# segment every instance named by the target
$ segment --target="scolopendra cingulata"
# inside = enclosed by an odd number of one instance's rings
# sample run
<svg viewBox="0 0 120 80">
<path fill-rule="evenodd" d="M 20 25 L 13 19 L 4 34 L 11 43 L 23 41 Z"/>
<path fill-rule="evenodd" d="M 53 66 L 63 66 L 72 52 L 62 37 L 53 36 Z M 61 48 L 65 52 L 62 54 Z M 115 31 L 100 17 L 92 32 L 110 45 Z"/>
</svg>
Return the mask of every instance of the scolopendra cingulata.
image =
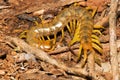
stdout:
<svg viewBox="0 0 120 80">
<path fill-rule="evenodd" d="M 102 54 L 102 47 L 99 41 L 99 37 L 94 33 L 98 32 L 96 33 L 101 33 L 98 29 L 102 27 L 100 26 L 96 26 L 94 25 L 93 16 L 91 12 L 87 9 L 80 6 L 71 6 L 68 8 L 66 8 L 59 13 L 52 21 L 46 24 L 39 24 L 34 27 L 30 27 L 32 28 L 26 32 L 26 40 L 28 43 L 29 44 L 33 46 L 42 48 L 44 50 L 48 51 L 54 49 L 56 41 L 57 36 L 56 38 L 57 33 L 61 31 L 62 35 L 61 42 L 64 37 L 64 29 L 66 26 L 68 30 L 71 34 L 72 33 L 74 32 L 74 36 L 72 41 L 70 42 L 69 46 L 73 45 L 76 42 L 80 42 L 79 53 L 79 59 L 82 55 L 83 52 L 84 54 L 84 61 L 86 61 L 88 53 L 89 52 L 91 53 L 97 51 L 101 54 Z M 52 39 L 50 39 L 49 35 L 54 35 L 54 38 Z M 46 41 L 44 38 L 45 36 L 47 39 Z"/>
</svg>

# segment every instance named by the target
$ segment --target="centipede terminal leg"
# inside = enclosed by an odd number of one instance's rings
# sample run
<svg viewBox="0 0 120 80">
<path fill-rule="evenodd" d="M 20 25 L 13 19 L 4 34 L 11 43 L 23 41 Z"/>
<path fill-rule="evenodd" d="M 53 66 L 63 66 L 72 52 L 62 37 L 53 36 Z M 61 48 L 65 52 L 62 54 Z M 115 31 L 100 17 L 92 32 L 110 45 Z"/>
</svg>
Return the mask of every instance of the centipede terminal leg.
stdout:
<svg viewBox="0 0 120 80">
<path fill-rule="evenodd" d="M 45 40 L 44 36 L 43 35 L 42 37 L 41 37 L 44 42 Z"/>
<path fill-rule="evenodd" d="M 79 50 L 78 55 L 77 63 L 79 61 L 82 53 L 82 45 L 80 45 L 78 52 Z"/>
</svg>

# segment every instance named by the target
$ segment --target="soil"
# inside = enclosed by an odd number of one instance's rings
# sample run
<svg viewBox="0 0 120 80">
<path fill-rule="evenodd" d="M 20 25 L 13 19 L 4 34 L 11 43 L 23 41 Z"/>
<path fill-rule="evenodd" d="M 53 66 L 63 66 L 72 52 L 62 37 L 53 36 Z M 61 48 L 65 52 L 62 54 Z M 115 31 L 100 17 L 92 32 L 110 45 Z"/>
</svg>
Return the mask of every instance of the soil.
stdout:
<svg viewBox="0 0 120 80">
<path fill-rule="evenodd" d="M 95 23 L 99 22 L 103 17 L 108 16 L 108 13 L 110 9 L 110 0 L 83 0 L 33 0 L 0 0 L 0 80 L 90 80 L 73 74 L 70 74 L 61 69 L 60 69 L 56 66 L 38 59 L 35 55 L 27 53 L 27 52 L 21 50 L 18 45 L 13 44 L 6 40 L 5 41 L 6 36 L 16 37 L 20 36 L 20 34 L 26 30 L 29 30 L 30 27 L 35 25 L 34 21 L 35 21 L 39 23 L 43 22 L 46 23 L 50 22 L 60 11 L 66 7 L 77 2 L 80 5 L 84 7 L 90 7 L 94 9 L 97 7 L 98 9 L 97 11 L 94 19 Z M 49 52 L 47 52 L 50 56 L 56 60 L 65 64 L 66 66 L 71 67 L 77 66 L 79 67 L 80 62 L 77 62 L 77 56 L 78 48 L 71 50 L 72 49 L 65 51 L 62 52 L 62 48 L 68 46 L 69 42 L 71 39 L 69 32 L 65 31 L 65 37 L 63 41 L 64 42 L 58 42 L 56 48 L 61 50 L 60 52 L 56 52 L 57 50 Z M 110 57 L 109 50 L 110 52 L 109 45 L 109 25 L 108 21 L 104 21 L 106 22 L 103 24 L 105 28 L 101 30 L 102 34 L 100 37 L 101 44 L 104 45 L 103 48 L 103 55 L 99 57 L 101 57 L 101 59 L 103 66 L 96 66 L 97 70 L 101 72 L 102 70 L 100 69 L 104 69 L 102 73 L 102 76 L 104 76 L 106 80 L 110 80 L 112 79 L 112 75 L 109 68 L 111 66 L 110 61 Z M 117 28 L 116 26 L 117 41 L 119 41 L 120 39 L 120 19 L 118 15 L 117 22 Z M 118 55 L 120 55 L 119 50 L 120 52 L 120 45 L 117 50 L 118 50 Z M 57 40 L 58 40 L 62 37 L 58 35 Z M 118 58 L 119 65 L 120 65 L 120 61 Z M 107 69 L 104 67 L 108 65 Z M 40 17 L 42 17 L 42 21 Z M 75 43 L 78 44 L 80 43 Z M 120 66 L 119 67 L 120 70 Z"/>
</svg>

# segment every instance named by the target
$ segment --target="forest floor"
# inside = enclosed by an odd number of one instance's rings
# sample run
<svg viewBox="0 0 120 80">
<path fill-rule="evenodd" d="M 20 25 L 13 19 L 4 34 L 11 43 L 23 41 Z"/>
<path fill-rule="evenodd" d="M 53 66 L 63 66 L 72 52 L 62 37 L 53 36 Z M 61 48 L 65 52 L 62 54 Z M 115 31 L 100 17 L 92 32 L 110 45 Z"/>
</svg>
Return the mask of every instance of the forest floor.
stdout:
<svg viewBox="0 0 120 80">
<path fill-rule="evenodd" d="M 68 47 L 69 43 L 71 40 L 70 33 L 65 30 L 64 32 L 65 36 L 63 41 L 61 42 L 57 42 L 56 45 L 55 50 L 49 51 L 51 52 L 46 52 L 40 49 L 32 48 L 31 45 L 27 45 L 24 39 L 19 38 L 20 34 L 26 30 L 30 31 L 29 30 L 31 27 L 37 25 L 33 22 L 35 21 L 39 23 L 41 23 L 41 16 L 44 21 L 43 22 L 47 24 L 49 22 L 53 20 L 55 16 L 56 16 L 65 8 L 72 4 L 77 3 L 81 6 L 84 7 L 91 7 L 94 11 L 97 7 L 96 15 L 95 13 L 94 20 L 95 25 L 96 23 L 100 24 L 105 28 L 100 30 L 102 34 L 101 36 L 100 34 L 100 41 L 103 47 L 103 55 L 100 55 L 101 64 L 100 66 L 96 64 L 95 65 L 95 69 L 98 73 L 99 75 L 95 77 L 102 77 L 102 79 L 96 79 L 99 80 L 108 80 L 112 80 L 112 76 L 111 63 L 110 59 L 111 59 L 110 55 L 109 42 L 109 35 L 110 37 L 109 30 L 109 22 L 108 17 L 110 10 L 110 0 L 0 0 L 0 80 L 92 80 L 89 75 L 88 77 L 87 74 L 87 69 L 90 65 L 85 64 L 84 68 L 81 68 L 81 62 L 77 62 L 77 57 L 79 45 L 81 43 L 78 43 L 74 44 L 71 48 Z M 120 73 L 120 22 L 119 24 L 120 20 L 119 14 L 120 16 L 120 9 L 118 5 L 117 18 L 116 34 L 117 36 L 117 49 L 119 73 Z M 65 64 L 66 68 L 59 65 L 60 64 L 54 63 L 54 61 L 57 61 L 61 63 L 61 64 Z M 82 69 L 84 75 L 79 74 L 79 69 Z M 57 36 L 57 40 L 61 39 L 61 34 Z M 75 68 L 78 73 L 75 73 Z M 31 37 L 33 36 L 32 33 L 31 32 Z M 47 53 L 47 58 L 45 54 Z M 41 54 L 36 54 L 36 53 L 40 53 Z M 23 43 L 20 42 L 23 41 Z M 71 70 L 71 72 L 68 71 Z M 53 58 L 53 63 L 52 61 Z M 73 73 L 72 71 L 73 68 Z M 85 74 L 84 72 L 85 69 Z"/>
</svg>

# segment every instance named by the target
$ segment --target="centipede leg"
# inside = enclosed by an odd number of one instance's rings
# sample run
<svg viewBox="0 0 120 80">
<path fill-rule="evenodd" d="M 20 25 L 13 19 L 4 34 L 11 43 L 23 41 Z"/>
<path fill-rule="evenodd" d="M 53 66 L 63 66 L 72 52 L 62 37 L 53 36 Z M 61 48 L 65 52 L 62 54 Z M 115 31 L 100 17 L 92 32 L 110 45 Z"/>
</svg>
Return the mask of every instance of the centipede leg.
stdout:
<svg viewBox="0 0 120 80">
<path fill-rule="evenodd" d="M 93 55 L 96 57 L 94 57 L 95 59 L 95 63 L 97 63 L 100 67 L 101 65 L 101 60 L 100 60 L 98 55 L 97 54 Z"/>
<path fill-rule="evenodd" d="M 104 29 L 104 27 L 100 25 L 96 25 L 98 24 L 94 25 L 94 28 L 103 29 Z"/>
<path fill-rule="evenodd" d="M 81 67 L 84 67 L 85 64 L 87 59 L 87 49 L 84 49 L 83 48 L 81 44 L 79 50 L 79 52 L 78 60 L 79 60 L 81 55 L 82 55 L 82 49 L 83 49 L 84 55 L 84 56 L 83 59 L 84 57 Z"/>
<path fill-rule="evenodd" d="M 50 40 L 50 38 L 51 37 L 47 36 L 47 39 Z"/>
<path fill-rule="evenodd" d="M 50 50 L 48 51 L 51 51 L 55 49 L 56 38 L 56 34 L 54 34 L 54 38 L 52 42 L 52 46 Z M 49 41 L 51 41 L 50 39 Z"/>
<path fill-rule="evenodd" d="M 42 41 L 41 37 L 38 38 L 40 42 Z"/>
<path fill-rule="evenodd" d="M 43 50 L 47 51 L 51 51 L 55 49 L 55 45 L 54 45 L 56 41 L 56 35 L 54 39 L 50 39 L 50 37 L 48 36 L 46 36 L 48 40 L 45 40 L 43 36 L 40 38 L 39 39 L 40 43 L 44 45 L 42 45 L 43 49 Z M 48 49 L 44 48 L 47 47 L 46 46 L 51 48 Z"/>
<path fill-rule="evenodd" d="M 41 16 L 38 17 L 41 19 L 41 24 L 44 24 L 45 23 L 45 19 L 44 21 L 42 14 Z"/>
<path fill-rule="evenodd" d="M 42 37 L 41 37 L 44 42 L 45 40 L 44 36 L 43 35 Z"/>
<path fill-rule="evenodd" d="M 92 16 L 93 18 L 98 8 L 96 7 L 97 8 L 93 9 Z"/>
<path fill-rule="evenodd" d="M 66 26 L 69 32 L 71 33 L 71 30 L 68 24 Z"/>
<path fill-rule="evenodd" d="M 92 43 L 93 48 L 97 50 L 100 54 L 103 54 L 103 52 L 102 48 L 101 48 L 96 44 L 93 42 Z"/>
<path fill-rule="evenodd" d="M 80 37 L 79 33 L 80 35 L 79 29 L 80 31 L 80 24 L 81 23 L 77 22 L 77 29 L 75 31 L 74 37 L 73 38 L 69 45 L 69 46 L 75 43 L 76 42 L 80 41 Z"/>
<path fill-rule="evenodd" d="M 80 45 L 78 54 L 78 58 L 77 61 L 79 61 L 81 56 L 82 50 L 82 45 Z"/>
<path fill-rule="evenodd" d="M 94 35 L 92 35 L 91 38 L 93 38 L 97 40 L 99 40 L 98 36 Z"/>
<path fill-rule="evenodd" d="M 51 48 L 50 50 L 49 48 L 49 51 L 53 51 L 55 48 L 55 42 L 57 41 L 52 40 L 54 41 L 50 40 L 49 42 L 53 44 L 50 44 Z"/>
<path fill-rule="evenodd" d="M 74 32 L 74 26 L 73 28 L 74 24 L 73 26 L 73 21 L 71 21 L 70 24 L 71 32 Z"/>
<path fill-rule="evenodd" d="M 60 41 L 61 43 L 64 37 L 64 29 L 62 29 L 61 31 L 62 35 L 62 39 L 61 37 Z"/>
<path fill-rule="evenodd" d="M 54 34 L 54 37 L 53 44 L 57 43 L 56 42 L 56 34 Z"/>
<path fill-rule="evenodd" d="M 80 41 L 79 32 L 79 28 L 80 28 L 79 26 L 76 30 L 73 38 L 69 45 L 70 46 L 76 42 Z"/>
<path fill-rule="evenodd" d="M 76 28 L 76 20 L 73 20 L 73 27 L 75 31 Z"/>
<path fill-rule="evenodd" d="M 93 39 L 92 37 L 92 42 L 97 43 L 102 49 L 102 46 L 99 41 L 100 40 Z"/>
<path fill-rule="evenodd" d="M 93 30 L 93 33 L 99 33 L 101 35 L 103 34 L 98 30 Z"/>
<path fill-rule="evenodd" d="M 55 48 L 55 46 L 51 46 L 53 47 L 48 51 L 53 51 Z"/>
<path fill-rule="evenodd" d="M 20 35 L 19 38 L 22 38 L 20 39 L 25 38 L 26 38 L 26 35 Z"/>
<path fill-rule="evenodd" d="M 37 21 L 33 21 L 37 27 L 39 25 Z"/>
</svg>

